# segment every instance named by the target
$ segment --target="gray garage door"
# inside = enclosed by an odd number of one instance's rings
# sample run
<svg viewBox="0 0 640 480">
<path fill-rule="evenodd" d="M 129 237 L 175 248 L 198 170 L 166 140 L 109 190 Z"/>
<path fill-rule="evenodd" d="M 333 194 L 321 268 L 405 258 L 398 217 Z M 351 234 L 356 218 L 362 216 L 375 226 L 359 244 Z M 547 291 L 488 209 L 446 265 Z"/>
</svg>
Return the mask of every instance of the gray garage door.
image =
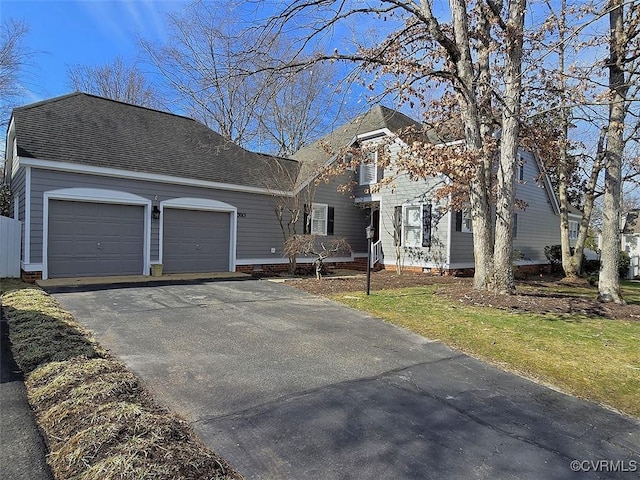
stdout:
<svg viewBox="0 0 640 480">
<path fill-rule="evenodd" d="M 163 248 L 163 269 L 165 273 L 181 273 L 229 271 L 230 235 L 230 214 L 225 212 L 218 212 L 165 208 L 163 212 L 164 217 Z"/>
<path fill-rule="evenodd" d="M 48 265 L 49 277 L 99 276 L 143 274 L 144 236 L 144 207 L 137 206 L 94 203 L 56 200 L 49 202 Z"/>
</svg>

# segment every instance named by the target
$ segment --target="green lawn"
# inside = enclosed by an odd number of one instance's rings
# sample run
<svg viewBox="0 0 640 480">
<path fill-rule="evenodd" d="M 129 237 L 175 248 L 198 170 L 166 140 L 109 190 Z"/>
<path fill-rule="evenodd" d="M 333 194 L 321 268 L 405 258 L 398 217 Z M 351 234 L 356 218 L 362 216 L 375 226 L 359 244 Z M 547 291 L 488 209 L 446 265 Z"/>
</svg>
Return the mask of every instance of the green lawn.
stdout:
<svg viewBox="0 0 640 480">
<path fill-rule="evenodd" d="M 369 296 L 353 292 L 335 295 L 333 299 L 367 312 L 429 338 L 437 340 L 501 367 L 556 386 L 570 393 L 608 405 L 640 418 L 640 321 L 626 321 L 583 317 L 575 315 L 531 314 L 480 307 L 472 307 L 457 305 L 434 294 L 437 285 L 376 292 Z M 625 282 L 625 297 L 629 303 L 640 303 L 640 283 Z M 582 294 L 581 290 L 567 287 L 563 293 Z"/>
</svg>

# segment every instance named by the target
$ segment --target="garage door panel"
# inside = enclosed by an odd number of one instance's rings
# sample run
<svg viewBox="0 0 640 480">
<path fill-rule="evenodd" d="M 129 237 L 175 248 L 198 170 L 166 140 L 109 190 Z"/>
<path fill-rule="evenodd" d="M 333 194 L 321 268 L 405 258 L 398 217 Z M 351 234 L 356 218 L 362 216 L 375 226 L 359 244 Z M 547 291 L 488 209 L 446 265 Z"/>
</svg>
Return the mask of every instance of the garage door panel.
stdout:
<svg viewBox="0 0 640 480">
<path fill-rule="evenodd" d="M 144 257 L 144 207 L 138 206 L 55 200 L 49 203 L 48 268 L 50 277 L 126 275 L 143 273 Z"/>
<path fill-rule="evenodd" d="M 218 212 L 164 208 L 163 257 L 164 271 L 170 273 L 229 271 L 230 231 L 230 214 L 226 212 Z"/>
</svg>

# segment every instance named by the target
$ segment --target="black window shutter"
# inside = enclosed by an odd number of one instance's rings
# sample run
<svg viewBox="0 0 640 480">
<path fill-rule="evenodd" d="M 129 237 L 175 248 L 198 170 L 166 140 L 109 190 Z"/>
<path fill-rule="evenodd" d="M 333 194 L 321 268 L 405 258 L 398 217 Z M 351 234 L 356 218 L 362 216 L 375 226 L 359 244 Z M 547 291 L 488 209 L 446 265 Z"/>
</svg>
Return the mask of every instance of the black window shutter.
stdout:
<svg viewBox="0 0 640 480">
<path fill-rule="evenodd" d="M 422 247 L 431 247 L 432 220 L 432 204 L 424 204 L 422 207 Z"/>
<path fill-rule="evenodd" d="M 334 207 L 328 207 L 327 212 L 327 235 L 334 235 L 334 221 L 335 211 Z"/>
<path fill-rule="evenodd" d="M 303 208 L 303 233 L 306 234 L 310 234 L 310 233 L 309 210 L 307 205 L 305 204 Z"/>
<path fill-rule="evenodd" d="M 518 216 L 519 215 L 515 214 L 513 216 L 513 238 L 517 238 L 518 224 Z"/>
<path fill-rule="evenodd" d="M 393 225 L 394 241 L 394 246 L 400 246 L 401 244 L 402 230 L 401 232 L 402 226 L 402 206 L 395 206 L 394 209 Z"/>
<path fill-rule="evenodd" d="M 456 210 L 455 227 L 455 231 L 461 232 L 462 230 L 463 211 L 459 210 L 457 212 Z"/>
</svg>

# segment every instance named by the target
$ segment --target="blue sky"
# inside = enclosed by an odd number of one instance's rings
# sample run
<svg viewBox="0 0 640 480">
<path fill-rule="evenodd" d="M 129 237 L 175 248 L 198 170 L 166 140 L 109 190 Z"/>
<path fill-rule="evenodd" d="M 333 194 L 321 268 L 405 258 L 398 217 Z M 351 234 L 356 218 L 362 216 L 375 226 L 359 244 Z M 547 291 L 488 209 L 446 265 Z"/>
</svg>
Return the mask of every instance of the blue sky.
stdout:
<svg viewBox="0 0 640 480">
<path fill-rule="evenodd" d="M 9 18 L 26 21 L 30 30 L 25 40 L 25 45 L 34 55 L 24 77 L 24 104 L 72 92 L 68 81 L 67 68 L 77 64 L 98 65 L 113 61 L 118 55 L 126 61 L 135 59 L 139 52 L 138 38 L 163 42 L 166 38 L 164 28 L 166 13 L 179 13 L 189 2 L 185 0 L 70 0 L 63 1 L 51 0 L 0 0 L 0 19 Z"/>
</svg>

